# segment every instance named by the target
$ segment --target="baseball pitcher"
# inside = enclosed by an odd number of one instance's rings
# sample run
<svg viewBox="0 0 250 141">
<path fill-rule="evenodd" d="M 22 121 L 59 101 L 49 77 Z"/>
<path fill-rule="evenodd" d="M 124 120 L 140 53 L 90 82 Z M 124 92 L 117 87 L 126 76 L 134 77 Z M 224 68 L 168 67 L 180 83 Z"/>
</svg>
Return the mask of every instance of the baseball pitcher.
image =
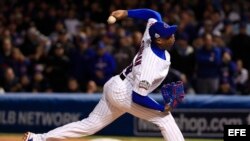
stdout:
<svg viewBox="0 0 250 141">
<path fill-rule="evenodd" d="M 141 42 L 141 46 L 139 51 L 133 60 L 133 62 L 118 75 L 111 78 L 104 86 L 103 96 L 97 105 L 87 118 L 83 119 L 83 120 L 71 123 L 42 134 L 36 134 L 29 132 L 25 134 L 24 141 L 50 141 L 71 138 L 76 138 L 91 135 L 95 133 L 103 128 L 125 113 L 129 113 L 137 117 L 156 124 L 160 129 L 165 141 L 184 141 L 183 136 L 170 112 L 176 105 L 182 101 L 184 94 L 183 86 L 182 82 L 178 82 L 165 85 L 162 88 L 162 94 L 166 105 L 162 105 L 149 97 L 148 94 L 150 93 L 160 85 L 167 75 L 170 67 L 170 56 L 167 49 L 171 48 L 175 41 L 174 33 L 178 30 L 176 25 L 171 26 L 163 22 L 159 13 L 149 9 L 135 9 L 133 10 L 117 10 L 112 12 L 108 21 L 110 24 L 128 17 L 147 21 L 146 28 Z"/>
</svg>

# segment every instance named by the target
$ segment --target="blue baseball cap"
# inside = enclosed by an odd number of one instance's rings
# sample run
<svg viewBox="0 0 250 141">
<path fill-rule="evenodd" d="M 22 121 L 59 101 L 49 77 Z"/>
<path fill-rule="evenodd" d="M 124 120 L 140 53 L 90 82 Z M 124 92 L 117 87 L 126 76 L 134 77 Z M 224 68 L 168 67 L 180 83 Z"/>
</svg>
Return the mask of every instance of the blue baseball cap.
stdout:
<svg viewBox="0 0 250 141">
<path fill-rule="evenodd" d="M 177 30 L 177 25 L 175 25 L 169 26 L 167 23 L 163 22 L 155 22 L 149 29 L 149 33 L 152 39 L 159 38 L 168 38 L 172 36 Z"/>
</svg>

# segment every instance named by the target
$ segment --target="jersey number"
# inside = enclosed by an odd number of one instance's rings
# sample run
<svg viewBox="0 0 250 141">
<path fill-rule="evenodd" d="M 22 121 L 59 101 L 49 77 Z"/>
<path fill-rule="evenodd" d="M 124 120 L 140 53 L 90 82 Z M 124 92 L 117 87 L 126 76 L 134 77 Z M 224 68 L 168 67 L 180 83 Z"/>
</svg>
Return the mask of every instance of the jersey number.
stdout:
<svg viewBox="0 0 250 141">
<path fill-rule="evenodd" d="M 144 49 L 144 41 L 142 41 L 141 46 L 139 50 L 138 54 L 135 60 L 135 66 L 140 65 L 142 61 L 142 53 Z M 126 69 L 125 73 L 126 77 L 131 71 L 132 73 L 133 64 L 132 62 Z"/>
<path fill-rule="evenodd" d="M 125 73 L 126 77 L 131 71 L 132 73 L 133 64 L 132 62 L 126 69 Z"/>
</svg>

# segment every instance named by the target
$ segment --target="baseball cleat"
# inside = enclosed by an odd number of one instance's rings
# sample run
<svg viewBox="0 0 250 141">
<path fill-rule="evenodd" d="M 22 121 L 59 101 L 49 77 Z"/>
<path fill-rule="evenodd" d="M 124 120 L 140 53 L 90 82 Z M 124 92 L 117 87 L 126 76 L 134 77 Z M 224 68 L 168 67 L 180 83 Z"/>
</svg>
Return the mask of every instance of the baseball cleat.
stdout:
<svg viewBox="0 0 250 141">
<path fill-rule="evenodd" d="M 34 141 L 33 138 L 35 134 L 30 132 L 27 132 L 24 134 L 23 141 Z"/>
</svg>

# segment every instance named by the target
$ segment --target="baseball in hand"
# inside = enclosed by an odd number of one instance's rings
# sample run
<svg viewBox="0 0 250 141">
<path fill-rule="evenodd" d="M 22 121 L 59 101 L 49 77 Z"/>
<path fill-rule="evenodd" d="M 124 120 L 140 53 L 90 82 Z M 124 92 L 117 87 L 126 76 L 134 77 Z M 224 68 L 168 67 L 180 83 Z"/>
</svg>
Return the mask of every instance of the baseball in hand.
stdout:
<svg viewBox="0 0 250 141">
<path fill-rule="evenodd" d="M 106 21 L 110 24 L 112 24 L 116 22 L 116 18 L 113 16 L 109 16 L 108 20 Z"/>
</svg>

